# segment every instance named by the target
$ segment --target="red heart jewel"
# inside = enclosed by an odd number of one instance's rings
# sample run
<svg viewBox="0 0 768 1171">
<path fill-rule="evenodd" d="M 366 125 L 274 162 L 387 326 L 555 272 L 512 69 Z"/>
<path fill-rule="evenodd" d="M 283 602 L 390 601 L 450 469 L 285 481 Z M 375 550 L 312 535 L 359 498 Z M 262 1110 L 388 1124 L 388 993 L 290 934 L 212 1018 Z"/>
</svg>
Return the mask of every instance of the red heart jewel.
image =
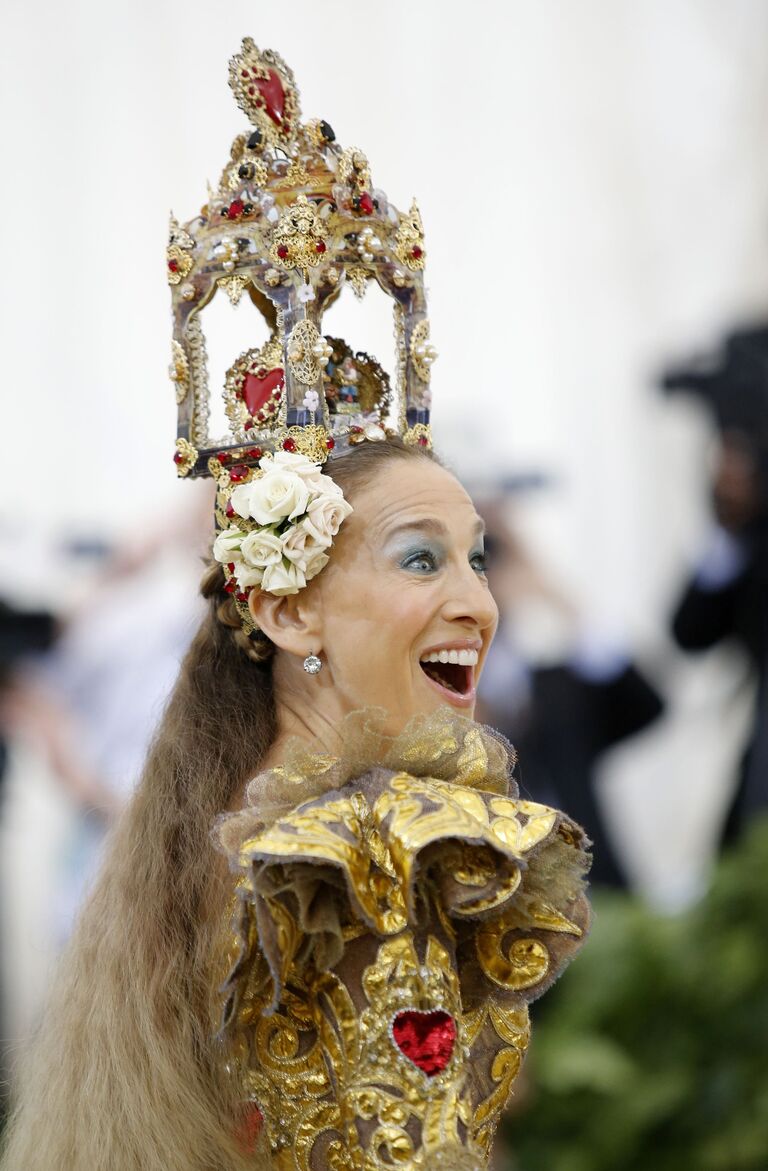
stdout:
<svg viewBox="0 0 768 1171">
<path fill-rule="evenodd" d="M 446 1068 L 452 1056 L 456 1038 L 456 1025 L 452 1016 L 441 1010 L 428 1011 L 406 1010 L 397 1014 L 393 1021 L 392 1030 L 394 1041 L 405 1056 L 431 1078 Z"/>
<path fill-rule="evenodd" d="M 265 376 L 260 378 L 254 373 L 247 373 L 242 385 L 243 398 L 250 416 L 255 416 L 259 410 L 265 406 L 272 397 L 272 393 L 277 387 L 282 388 L 284 380 L 284 372 L 282 368 L 278 367 L 267 372 Z"/>
<path fill-rule="evenodd" d="M 283 120 L 285 101 L 285 93 L 279 77 L 275 70 L 270 69 L 268 79 L 256 79 L 256 84 L 265 101 L 266 110 L 271 119 L 279 126 Z"/>
</svg>

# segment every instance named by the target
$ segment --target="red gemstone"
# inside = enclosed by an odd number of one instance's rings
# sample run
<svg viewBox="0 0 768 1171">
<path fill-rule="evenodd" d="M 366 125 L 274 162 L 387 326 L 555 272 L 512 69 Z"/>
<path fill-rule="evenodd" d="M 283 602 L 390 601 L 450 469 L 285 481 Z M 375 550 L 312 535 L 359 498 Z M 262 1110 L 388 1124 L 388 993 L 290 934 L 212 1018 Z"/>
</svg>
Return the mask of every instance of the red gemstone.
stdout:
<svg viewBox="0 0 768 1171">
<path fill-rule="evenodd" d="M 321 240 L 316 243 L 315 248 L 316 252 L 320 254 L 325 253 L 326 249 L 326 245 L 324 241 Z"/>
<path fill-rule="evenodd" d="M 254 418 L 249 418 L 245 420 L 244 429 L 248 430 L 254 427 Z"/>
<path fill-rule="evenodd" d="M 246 454 L 248 458 L 254 460 L 258 460 L 262 458 L 263 453 L 261 449 L 257 447 L 248 450 Z"/>
<path fill-rule="evenodd" d="M 227 214 L 229 219 L 235 219 L 241 216 L 243 211 L 243 202 L 240 200 L 234 200 L 230 206 Z"/>
<path fill-rule="evenodd" d="M 424 447 L 428 447 L 428 440 L 426 436 L 420 436 L 417 441 L 420 446 Z"/>
<path fill-rule="evenodd" d="M 183 457 L 182 452 L 178 450 L 174 452 L 173 458 L 174 462 L 178 465 L 183 461 Z"/>
<path fill-rule="evenodd" d="M 179 270 L 179 265 L 178 260 L 174 259 L 168 259 L 168 268 L 171 272 L 175 273 Z"/>
<path fill-rule="evenodd" d="M 411 254 L 414 259 L 418 259 L 422 257 L 423 253 L 423 250 L 420 246 L 416 245 L 411 249 Z"/>
<path fill-rule="evenodd" d="M 279 77 L 275 70 L 270 69 L 268 79 L 256 79 L 256 84 L 265 102 L 267 113 L 276 125 L 280 125 L 283 119 L 285 104 L 285 93 Z"/>
<path fill-rule="evenodd" d="M 248 593 L 241 591 L 236 594 L 236 598 L 238 602 L 244 603 L 248 601 Z"/>
<path fill-rule="evenodd" d="M 374 209 L 373 200 L 370 194 L 366 192 L 363 192 L 360 197 L 359 202 L 359 209 L 362 214 L 371 215 Z"/>
<path fill-rule="evenodd" d="M 234 579 L 230 579 L 232 580 L 227 581 L 224 587 L 225 592 L 230 594 L 234 593 L 237 587 Z"/>
<path fill-rule="evenodd" d="M 392 1025 L 392 1032 L 395 1043 L 404 1055 L 431 1078 L 444 1070 L 451 1060 L 456 1038 L 456 1025 L 452 1016 L 441 1010 L 428 1012 L 407 1010 L 397 1014 Z"/>
<path fill-rule="evenodd" d="M 249 473 L 249 469 L 244 464 L 234 464 L 230 469 L 229 475 L 232 482 L 240 482 L 246 479 Z"/>
<path fill-rule="evenodd" d="M 335 441 L 332 437 L 328 437 L 326 441 L 326 447 L 329 451 L 334 449 L 335 445 Z"/>
<path fill-rule="evenodd" d="M 227 501 L 227 503 L 225 511 L 225 515 L 230 519 L 236 515 L 235 511 L 232 505 L 231 501 Z"/>
<path fill-rule="evenodd" d="M 230 458 L 230 454 L 225 451 L 220 451 L 216 457 L 219 462 L 223 464 L 228 462 Z"/>
<path fill-rule="evenodd" d="M 284 382 L 284 373 L 283 368 L 277 367 L 267 372 L 262 370 L 256 373 L 247 372 L 242 385 L 243 398 L 250 416 L 256 416 L 262 407 L 270 400 L 275 390 L 282 390 Z"/>
<path fill-rule="evenodd" d="M 283 244 L 279 244 L 277 248 L 277 255 L 282 259 L 287 258 L 289 250 L 287 245 Z"/>
<path fill-rule="evenodd" d="M 284 440 L 282 445 L 284 450 L 291 452 L 295 452 L 296 448 L 296 442 L 293 438 L 289 436 Z"/>
<path fill-rule="evenodd" d="M 235 562 L 231 562 L 227 564 L 227 569 L 230 574 L 234 574 L 235 568 Z"/>
</svg>

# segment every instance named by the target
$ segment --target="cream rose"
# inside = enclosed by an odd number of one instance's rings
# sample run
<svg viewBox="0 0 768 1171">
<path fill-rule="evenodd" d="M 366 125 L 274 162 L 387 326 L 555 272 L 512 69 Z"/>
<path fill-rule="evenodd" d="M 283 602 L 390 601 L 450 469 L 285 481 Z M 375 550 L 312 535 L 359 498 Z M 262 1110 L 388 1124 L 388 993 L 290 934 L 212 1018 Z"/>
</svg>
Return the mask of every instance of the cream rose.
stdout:
<svg viewBox="0 0 768 1171">
<path fill-rule="evenodd" d="M 308 560 L 304 566 L 304 572 L 307 582 L 317 576 L 328 563 L 330 559 L 327 553 L 322 549 L 315 548 L 311 554 Z"/>
<path fill-rule="evenodd" d="M 235 577 L 240 589 L 244 590 L 250 587 L 260 586 L 262 582 L 264 572 L 264 568 L 250 566 L 242 561 L 235 561 Z"/>
<path fill-rule="evenodd" d="M 302 565 L 319 550 L 328 547 L 331 543 L 331 537 L 323 538 L 320 542 L 316 537 L 306 526 L 306 517 L 289 530 L 283 537 L 283 553 L 286 558 L 297 564 Z"/>
<path fill-rule="evenodd" d="M 311 537 L 320 544 L 328 544 L 337 533 L 344 519 L 353 511 L 352 506 L 341 496 L 322 495 L 318 497 L 309 504 L 306 517 L 302 520 L 302 525 L 306 528 Z"/>
<path fill-rule="evenodd" d="M 223 564 L 227 564 L 237 560 L 240 556 L 240 550 L 241 544 L 246 534 L 237 528 L 232 527 L 222 532 L 216 538 L 212 551 L 214 559 Z"/>
<path fill-rule="evenodd" d="M 244 519 L 250 519 L 250 503 L 251 493 L 254 482 L 248 482 L 236 486 L 232 491 L 229 498 L 233 509 L 238 515 Z"/>
<path fill-rule="evenodd" d="M 278 467 L 268 471 L 260 478 L 247 485 L 251 489 L 248 502 L 249 516 L 259 524 L 272 525 L 301 516 L 306 510 L 310 495 L 310 489 L 303 478 L 293 472 Z"/>
<path fill-rule="evenodd" d="M 306 584 L 306 576 L 300 567 L 292 563 L 287 564 L 282 563 L 268 566 L 264 571 L 261 583 L 262 590 L 279 596 L 298 593 Z"/>
<path fill-rule="evenodd" d="M 260 462 L 260 466 L 265 473 L 269 472 L 270 468 L 277 468 L 295 473 L 314 486 L 321 480 L 324 479 L 320 467 L 304 455 L 295 452 L 277 451 L 272 458 L 263 458 Z"/>
<path fill-rule="evenodd" d="M 261 568 L 276 564 L 281 561 L 283 552 L 283 541 L 270 528 L 260 528 L 251 532 L 242 540 L 240 554 L 244 562 L 250 567 Z"/>
</svg>

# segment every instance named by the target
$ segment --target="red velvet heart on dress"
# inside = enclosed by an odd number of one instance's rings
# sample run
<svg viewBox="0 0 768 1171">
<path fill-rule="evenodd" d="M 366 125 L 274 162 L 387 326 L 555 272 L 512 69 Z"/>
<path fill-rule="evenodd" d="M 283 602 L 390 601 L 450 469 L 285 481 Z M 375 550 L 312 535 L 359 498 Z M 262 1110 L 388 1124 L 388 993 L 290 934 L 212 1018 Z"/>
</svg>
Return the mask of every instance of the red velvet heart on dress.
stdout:
<svg viewBox="0 0 768 1171">
<path fill-rule="evenodd" d="M 441 1010 L 428 1011 L 406 1010 L 397 1014 L 393 1021 L 392 1030 L 393 1039 L 403 1054 L 427 1075 L 431 1077 L 443 1071 L 451 1060 L 456 1038 L 456 1025 L 452 1016 Z"/>
</svg>

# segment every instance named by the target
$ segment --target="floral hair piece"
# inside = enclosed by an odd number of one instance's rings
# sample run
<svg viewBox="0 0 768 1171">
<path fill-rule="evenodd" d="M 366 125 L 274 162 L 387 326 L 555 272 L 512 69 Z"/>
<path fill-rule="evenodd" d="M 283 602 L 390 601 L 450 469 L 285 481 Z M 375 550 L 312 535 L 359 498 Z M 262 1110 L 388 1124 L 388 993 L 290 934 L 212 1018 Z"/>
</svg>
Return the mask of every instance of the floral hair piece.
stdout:
<svg viewBox="0 0 768 1171">
<path fill-rule="evenodd" d="M 226 497 L 225 516 L 232 522 L 215 538 L 213 557 L 224 566 L 227 574 L 227 591 L 234 594 L 240 610 L 246 609 L 250 590 L 256 587 L 277 596 L 297 593 L 325 567 L 329 560 L 328 551 L 344 519 L 353 511 L 339 486 L 314 463 L 302 454 L 283 451 L 260 458 L 257 468 L 247 469 L 248 480 L 237 483 L 237 468 L 219 478 L 219 489 Z"/>
</svg>

